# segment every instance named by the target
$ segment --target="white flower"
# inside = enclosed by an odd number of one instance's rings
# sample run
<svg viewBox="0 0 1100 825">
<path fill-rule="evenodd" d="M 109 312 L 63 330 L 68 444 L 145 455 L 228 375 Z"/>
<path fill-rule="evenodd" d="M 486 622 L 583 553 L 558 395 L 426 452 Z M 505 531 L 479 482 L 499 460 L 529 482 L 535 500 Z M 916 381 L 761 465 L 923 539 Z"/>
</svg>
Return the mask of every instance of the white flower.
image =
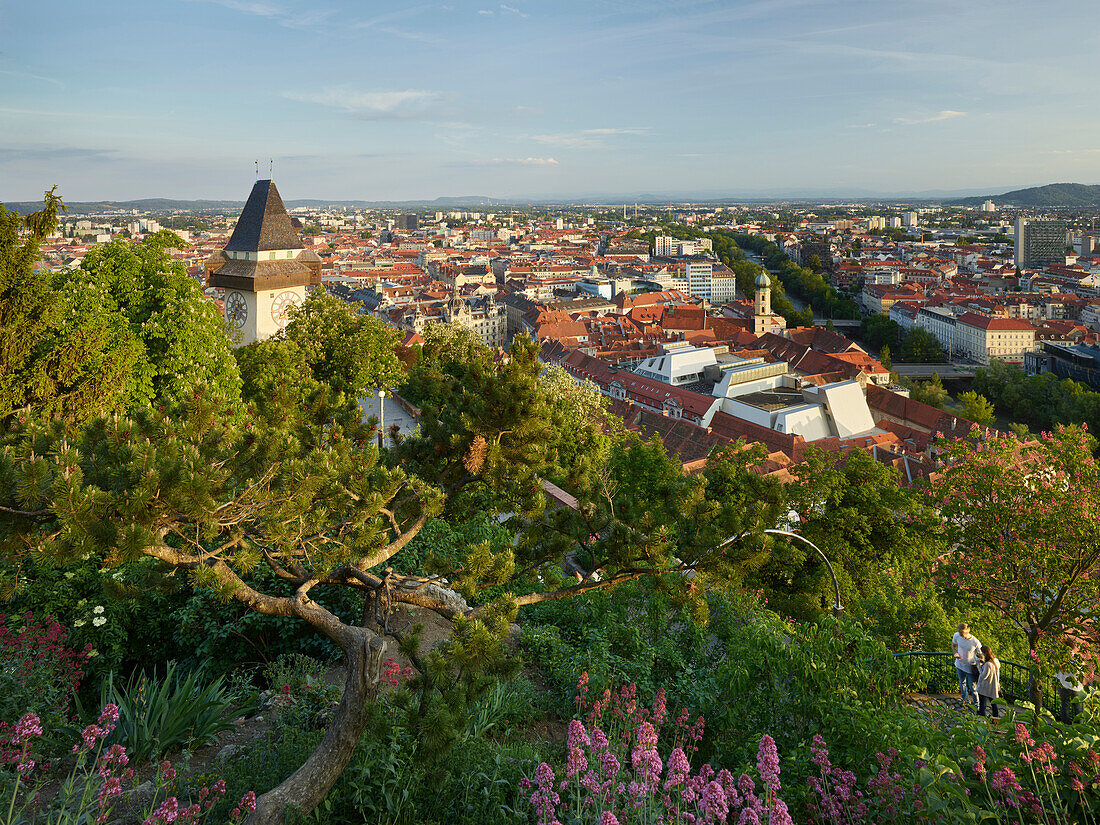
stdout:
<svg viewBox="0 0 1100 825">
<path fill-rule="evenodd" d="M 95 627 L 100 627 L 107 623 L 107 618 L 100 616 L 96 616 L 92 622 Z"/>
<path fill-rule="evenodd" d="M 71 572 L 66 572 L 64 575 L 66 579 L 72 579 L 75 575 L 74 573 L 70 571 Z"/>
<path fill-rule="evenodd" d="M 93 609 L 93 613 L 97 614 L 101 614 L 104 612 L 104 608 L 102 605 L 98 605 Z"/>
<path fill-rule="evenodd" d="M 74 626 L 77 627 L 81 627 L 85 625 L 85 620 L 81 619 L 82 620 L 77 620 L 74 622 Z"/>
</svg>

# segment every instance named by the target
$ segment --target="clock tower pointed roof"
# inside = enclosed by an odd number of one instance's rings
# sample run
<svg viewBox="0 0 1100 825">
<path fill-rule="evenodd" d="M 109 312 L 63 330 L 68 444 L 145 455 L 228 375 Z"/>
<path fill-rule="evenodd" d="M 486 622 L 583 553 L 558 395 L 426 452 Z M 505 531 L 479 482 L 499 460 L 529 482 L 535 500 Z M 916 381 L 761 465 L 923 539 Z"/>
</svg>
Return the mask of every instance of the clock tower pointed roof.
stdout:
<svg viewBox="0 0 1100 825">
<path fill-rule="evenodd" d="M 256 180 L 225 250 L 230 251 L 250 252 L 303 249 L 303 245 L 287 211 L 275 184 L 272 180 Z"/>
<path fill-rule="evenodd" d="M 322 262 L 317 253 L 304 247 L 273 181 L 257 179 L 230 239 L 224 248 L 213 253 L 204 264 L 207 284 L 221 288 L 255 292 L 282 289 L 295 286 L 320 285 Z"/>
</svg>

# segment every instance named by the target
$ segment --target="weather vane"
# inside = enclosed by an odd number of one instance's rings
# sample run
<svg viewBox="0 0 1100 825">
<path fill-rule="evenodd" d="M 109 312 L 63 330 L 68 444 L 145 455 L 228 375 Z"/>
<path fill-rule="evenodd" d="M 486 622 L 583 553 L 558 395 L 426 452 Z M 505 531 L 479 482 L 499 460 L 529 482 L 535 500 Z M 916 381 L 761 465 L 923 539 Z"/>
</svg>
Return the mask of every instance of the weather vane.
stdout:
<svg viewBox="0 0 1100 825">
<path fill-rule="evenodd" d="M 254 161 L 256 169 L 256 177 L 257 181 L 259 179 L 259 175 L 258 160 Z"/>
<path fill-rule="evenodd" d="M 269 178 L 273 178 L 273 159 L 269 159 Z"/>
</svg>

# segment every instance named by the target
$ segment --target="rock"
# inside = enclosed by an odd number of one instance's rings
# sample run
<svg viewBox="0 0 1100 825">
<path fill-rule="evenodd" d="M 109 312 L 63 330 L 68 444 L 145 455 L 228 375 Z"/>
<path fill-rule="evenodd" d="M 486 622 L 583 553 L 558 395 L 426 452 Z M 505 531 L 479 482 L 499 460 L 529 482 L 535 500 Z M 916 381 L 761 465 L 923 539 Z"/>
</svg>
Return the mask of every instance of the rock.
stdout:
<svg viewBox="0 0 1100 825">
<path fill-rule="evenodd" d="M 216 760 L 224 762 L 230 760 L 241 751 L 240 745 L 233 744 L 228 744 L 219 750 Z"/>
<path fill-rule="evenodd" d="M 231 721 L 231 725 L 238 727 L 244 724 L 247 720 L 245 716 L 241 716 Z"/>
</svg>

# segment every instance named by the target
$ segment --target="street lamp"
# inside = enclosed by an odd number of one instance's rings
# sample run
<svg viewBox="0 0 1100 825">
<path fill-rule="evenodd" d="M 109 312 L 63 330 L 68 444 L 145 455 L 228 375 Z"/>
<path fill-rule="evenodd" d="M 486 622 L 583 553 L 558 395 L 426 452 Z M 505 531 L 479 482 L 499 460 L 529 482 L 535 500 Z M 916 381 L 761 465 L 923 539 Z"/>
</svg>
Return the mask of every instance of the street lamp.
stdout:
<svg viewBox="0 0 1100 825">
<path fill-rule="evenodd" d="M 384 389 L 378 389 L 379 409 L 379 422 L 378 445 L 380 451 L 383 447 L 383 435 L 385 430 L 384 417 L 384 400 L 386 396 L 386 393 Z"/>
<path fill-rule="evenodd" d="M 802 535 L 790 531 L 777 529 L 764 529 L 764 534 L 779 535 L 793 539 L 797 539 L 810 547 L 818 553 L 825 563 L 832 579 L 834 590 L 835 601 L 833 607 L 833 614 L 838 620 L 841 616 L 843 611 L 840 598 L 838 579 L 829 560 L 820 548 Z M 717 549 L 752 534 L 750 530 L 736 536 L 730 537 L 717 546 Z"/>
</svg>

